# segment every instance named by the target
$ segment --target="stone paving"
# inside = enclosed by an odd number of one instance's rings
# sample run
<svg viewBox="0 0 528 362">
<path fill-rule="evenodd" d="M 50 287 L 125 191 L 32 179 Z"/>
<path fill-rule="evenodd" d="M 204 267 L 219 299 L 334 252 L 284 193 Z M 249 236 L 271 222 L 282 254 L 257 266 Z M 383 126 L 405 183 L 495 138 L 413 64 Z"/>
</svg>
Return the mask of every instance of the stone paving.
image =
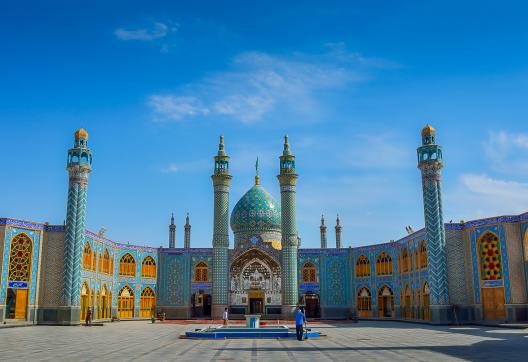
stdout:
<svg viewBox="0 0 528 362">
<path fill-rule="evenodd" d="M 450 361 L 459 360 L 482 361 L 522 361 L 528 359 L 528 329 L 510 329 L 483 327 L 440 327 L 418 324 L 390 322 L 363 321 L 357 324 L 319 324 L 315 327 L 328 337 L 299 342 L 295 340 L 201 340 L 178 339 L 179 335 L 188 330 L 203 327 L 203 325 L 155 324 L 144 321 L 108 323 L 103 326 L 78 327 L 41 326 L 18 328 L 0 329 L 0 360 L 66 360 L 87 361 L 96 359 L 117 361 L 124 360 L 154 360 L 159 361 L 172 360 L 201 362 L 206 361 L 331 361 L 371 360 L 388 361 Z"/>
</svg>

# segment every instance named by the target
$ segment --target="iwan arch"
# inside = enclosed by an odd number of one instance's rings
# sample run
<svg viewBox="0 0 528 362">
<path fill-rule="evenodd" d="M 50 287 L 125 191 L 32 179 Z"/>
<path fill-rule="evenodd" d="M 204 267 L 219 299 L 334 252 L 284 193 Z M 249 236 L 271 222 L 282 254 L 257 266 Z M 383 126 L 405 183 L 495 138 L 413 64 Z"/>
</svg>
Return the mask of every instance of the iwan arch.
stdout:
<svg viewBox="0 0 528 362">
<path fill-rule="evenodd" d="M 417 151 L 419 168 L 421 172 L 425 227 L 394 242 L 355 248 L 342 248 L 340 218 L 336 222 L 336 248 L 327 247 L 327 227 L 322 218 L 320 227 L 321 247 L 316 249 L 300 248 L 296 224 L 296 187 L 298 179 L 295 157 L 286 138 L 278 166 L 279 202 L 261 185 L 257 174 L 254 184 L 230 210 L 229 194 L 232 177 L 229 167 L 229 159 L 222 137 L 215 157 L 212 179 L 214 195 L 214 225 L 211 248 L 191 248 L 191 222 L 186 218 L 183 246 L 176 247 L 174 218 L 169 227 L 169 248 L 155 248 L 117 243 L 85 228 L 88 180 L 92 167 L 92 154 L 88 146 L 88 134 L 82 128 L 75 133 L 73 148 L 68 151 L 69 186 L 65 226 L 0 217 L 0 320 L 20 319 L 42 324 L 79 324 L 88 308 L 92 308 L 95 320 L 148 318 L 157 312 L 164 312 L 168 318 L 217 318 L 225 308 L 229 308 L 233 319 L 247 313 L 260 313 L 265 318 L 289 318 L 296 305 L 306 305 L 308 316 L 314 318 L 386 318 L 421 320 L 432 323 L 467 322 L 486 320 L 517 321 L 528 319 L 528 213 L 456 223 L 444 223 L 442 215 L 441 172 L 443 165 L 442 147 L 436 143 L 436 131 L 428 124 L 421 132 L 422 143 Z M 234 231 L 234 241 L 229 240 L 228 227 Z"/>
</svg>

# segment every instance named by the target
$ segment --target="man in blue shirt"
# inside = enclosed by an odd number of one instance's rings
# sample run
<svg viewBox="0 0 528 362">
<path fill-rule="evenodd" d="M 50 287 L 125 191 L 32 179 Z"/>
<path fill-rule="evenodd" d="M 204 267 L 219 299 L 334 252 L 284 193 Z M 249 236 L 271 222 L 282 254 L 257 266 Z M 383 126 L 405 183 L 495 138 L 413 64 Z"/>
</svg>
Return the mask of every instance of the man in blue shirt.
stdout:
<svg viewBox="0 0 528 362">
<path fill-rule="evenodd" d="M 303 328 L 305 321 L 305 316 L 301 308 L 302 307 L 298 307 L 295 316 L 296 332 L 296 336 L 299 341 L 302 341 L 303 337 Z"/>
</svg>

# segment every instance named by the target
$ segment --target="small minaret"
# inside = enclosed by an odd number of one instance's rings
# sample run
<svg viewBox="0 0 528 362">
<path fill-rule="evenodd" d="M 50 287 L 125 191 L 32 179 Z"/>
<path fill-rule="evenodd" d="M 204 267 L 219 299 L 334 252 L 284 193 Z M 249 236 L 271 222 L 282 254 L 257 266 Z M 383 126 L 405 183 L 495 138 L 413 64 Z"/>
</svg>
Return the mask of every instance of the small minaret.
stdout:
<svg viewBox="0 0 528 362">
<path fill-rule="evenodd" d="M 191 226 L 189 220 L 189 215 L 187 212 L 186 219 L 186 223 L 184 227 L 184 247 L 185 249 L 189 249 L 190 248 L 191 232 Z"/>
<path fill-rule="evenodd" d="M 229 157 L 226 153 L 224 147 L 224 137 L 221 135 L 217 154 L 214 158 L 214 173 L 211 177 L 213 182 L 214 190 L 214 203 L 213 246 L 212 300 L 212 317 L 218 319 L 222 317 L 224 310 L 228 305 L 229 274 L 228 257 L 229 237 L 228 232 L 229 222 L 229 189 L 232 177 L 229 173 Z"/>
<path fill-rule="evenodd" d="M 176 226 L 174 223 L 174 216 L 172 213 L 171 218 L 171 223 L 169 226 L 169 248 L 175 248 L 176 240 Z"/>
<path fill-rule="evenodd" d="M 324 215 L 322 215 L 321 218 L 320 232 L 320 236 L 321 240 L 320 239 L 321 245 L 321 249 L 326 249 L 327 247 L 327 237 L 326 235 L 327 227 L 324 223 Z"/>
<path fill-rule="evenodd" d="M 443 158 L 441 146 L 436 143 L 436 130 L 428 124 L 422 130 L 421 134 L 422 138 L 422 145 L 417 149 L 418 161 L 418 167 L 421 171 L 423 195 L 426 241 L 428 261 L 428 272 L 429 278 L 428 282 L 430 293 L 431 321 L 435 322 L 445 322 L 449 310 L 448 281 L 447 277 L 446 242 L 445 231 L 442 212 L 441 177 L 441 170 L 443 167 Z"/>
<path fill-rule="evenodd" d="M 335 230 L 336 238 L 336 248 L 339 249 L 342 247 L 341 239 L 342 227 L 340 224 L 340 220 L 339 215 L 337 215 L 336 222 Z"/>
<path fill-rule="evenodd" d="M 92 168 L 92 153 L 88 146 L 88 134 L 82 127 L 74 133 L 74 147 L 68 151 L 67 168 L 69 175 L 68 198 L 67 204 L 66 227 L 66 235 L 64 245 L 64 272 L 62 296 L 62 302 L 64 307 L 66 307 L 62 323 L 67 324 L 79 324 L 80 305 L 82 252 L 84 244 L 85 225 L 87 202 L 87 196 L 88 176 Z"/>
<path fill-rule="evenodd" d="M 292 318 L 298 303 L 298 248 L 299 240 L 296 225 L 296 187 L 298 175 L 296 173 L 295 156 L 291 153 L 287 135 L 284 138 L 284 149 L 280 159 L 280 174 L 277 176 L 280 184 L 281 196 L 281 222 L 282 266 L 282 318 L 287 319 Z"/>
</svg>

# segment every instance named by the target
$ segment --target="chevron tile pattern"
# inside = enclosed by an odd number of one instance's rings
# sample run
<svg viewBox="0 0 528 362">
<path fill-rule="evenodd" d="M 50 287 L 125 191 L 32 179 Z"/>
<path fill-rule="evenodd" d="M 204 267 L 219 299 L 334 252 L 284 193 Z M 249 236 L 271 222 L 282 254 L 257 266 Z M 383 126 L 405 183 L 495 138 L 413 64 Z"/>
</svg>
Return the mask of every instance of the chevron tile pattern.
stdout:
<svg viewBox="0 0 528 362">
<path fill-rule="evenodd" d="M 71 305 L 72 288 L 73 262 L 73 256 L 75 252 L 75 241 L 77 205 L 77 192 L 79 184 L 70 182 L 68 193 L 66 228 L 66 238 L 64 244 L 64 273 L 62 301 L 63 305 Z"/>
</svg>

